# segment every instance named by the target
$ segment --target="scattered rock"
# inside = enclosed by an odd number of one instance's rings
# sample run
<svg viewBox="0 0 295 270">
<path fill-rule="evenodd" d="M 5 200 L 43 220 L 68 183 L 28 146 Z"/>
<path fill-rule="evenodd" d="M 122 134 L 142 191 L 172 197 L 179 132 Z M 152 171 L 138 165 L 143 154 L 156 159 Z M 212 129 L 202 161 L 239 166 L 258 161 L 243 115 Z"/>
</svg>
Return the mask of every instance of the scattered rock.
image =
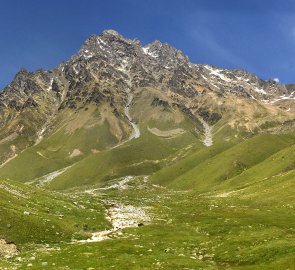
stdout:
<svg viewBox="0 0 295 270">
<path fill-rule="evenodd" d="M 13 256 L 19 253 L 18 252 L 16 245 L 13 243 L 7 243 L 6 240 L 2 239 L 0 239 L 0 257 L 2 256 L 6 258 L 12 257 Z"/>
</svg>

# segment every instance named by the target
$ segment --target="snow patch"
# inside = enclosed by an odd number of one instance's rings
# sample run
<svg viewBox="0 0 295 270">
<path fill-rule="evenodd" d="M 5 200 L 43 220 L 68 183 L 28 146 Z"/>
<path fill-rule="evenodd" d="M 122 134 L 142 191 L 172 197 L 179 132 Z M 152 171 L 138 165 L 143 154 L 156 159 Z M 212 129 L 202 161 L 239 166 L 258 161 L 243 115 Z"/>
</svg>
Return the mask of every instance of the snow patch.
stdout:
<svg viewBox="0 0 295 270">
<path fill-rule="evenodd" d="M 255 87 L 254 86 L 253 90 L 258 93 L 266 95 L 268 94 L 262 89 Z"/>
<path fill-rule="evenodd" d="M 223 74 L 221 72 L 223 71 L 219 69 L 214 69 L 211 67 L 207 65 L 205 65 L 205 68 L 213 75 L 220 78 L 221 79 L 226 82 L 231 82 L 232 80 L 228 78 Z"/>
<path fill-rule="evenodd" d="M 47 89 L 47 93 L 48 92 L 52 90 L 53 78 L 50 80 L 50 85 Z"/>
<path fill-rule="evenodd" d="M 279 98 L 268 101 L 266 102 L 265 100 L 265 103 L 268 103 L 273 104 L 280 101 L 285 100 L 295 100 L 294 93 L 295 95 L 295 91 L 293 91 L 289 96 L 285 95 L 279 97 Z"/>
<path fill-rule="evenodd" d="M 116 183 L 106 187 L 98 188 L 98 190 L 105 190 L 114 189 L 123 190 L 128 189 L 128 183 L 135 177 L 131 176 L 127 176 L 122 178 L 120 179 L 122 180 L 120 180 Z"/>
<path fill-rule="evenodd" d="M 90 54 L 83 54 L 83 56 L 86 60 L 93 57 L 95 55 L 92 53 L 88 53 Z"/>
<path fill-rule="evenodd" d="M 100 45 L 107 45 L 107 43 L 99 37 L 97 37 L 97 44 Z"/>
<path fill-rule="evenodd" d="M 42 141 L 44 133 L 46 130 L 46 126 L 42 128 L 37 134 L 37 139 L 35 143 L 36 146 L 38 144 Z"/>
<path fill-rule="evenodd" d="M 156 58 L 160 56 L 155 52 L 150 52 L 149 49 L 151 48 L 147 47 L 143 47 L 142 49 L 143 49 L 144 54 L 148 55 L 154 58 Z"/>
<path fill-rule="evenodd" d="M 76 65 L 73 65 L 73 69 L 76 75 L 80 72 L 76 69 Z"/>
</svg>

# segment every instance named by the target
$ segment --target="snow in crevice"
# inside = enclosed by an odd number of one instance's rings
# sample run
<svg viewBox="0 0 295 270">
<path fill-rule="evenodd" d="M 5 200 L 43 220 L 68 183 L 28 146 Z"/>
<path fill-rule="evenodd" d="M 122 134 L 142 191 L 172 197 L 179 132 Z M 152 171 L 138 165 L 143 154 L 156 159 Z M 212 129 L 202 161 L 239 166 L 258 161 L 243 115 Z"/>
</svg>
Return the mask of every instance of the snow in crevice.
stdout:
<svg viewBox="0 0 295 270">
<path fill-rule="evenodd" d="M 221 72 L 223 71 L 219 69 L 214 69 L 211 67 L 207 65 L 205 65 L 206 69 L 211 73 L 209 74 L 215 75 L 213 76 L 218 77 L 222 80 L 226 82 L 231 82 L 232 80 L 228 78 L 223 74 Z"/>
<path fill-rule="evenodd" d="M 127 69 L 128 65 L 128 61 L 125 59 L 124 58 L 121 62 L 121 63 L 116 69 L 120 71 L 126 75 L 129 76 L 128 70 Z M 129 81 L 128 80 L 127 82 L 130 87 L 131 85 Z"/>
<path fill-rule="evenodd" d="M 53 78 L 50 80 L 50 84 L 48 88 L 47 87 L 47 92 L 51 91 L 52 90 Z"/>
<path fill-rule="evenodd" d="M 106 46 L 107 44 L 104 40 L 99 37 L 97 37 L 97 44 L 100 45 Z"/>
<path fill-rule="evenodd" d="M 39 144 L 41 142 L 43 138 L 43 136 L 46 130 L 47 126 L 46 124 L 37 134 L 37 139 L 35 143 L 35 145 Z"/>
<path fill-rule="evenodd" d="M 73 69 L 76 75 L 80 72 L 75 68 L 78 66 L 74 65 L 73 64 Z"/>
<path fill-rule="evenodd" d="M 267 92 L 264 90 L 260 88 L 254 87 L 253 90 L 258 93 L 261 94 L 267 95 Z"/>
<path fill-rule="evenodd" d="M 208 78 L 206 78 L 202 73 L 201 76 L 204 80 L 208 80 Z"/>
<path fill-rule="evenodd" d="M 128 93 L 127 102 L 126 106 L 124 108 L 124 112 L 129 122 L 133 129 L 131 134 L 129 138 L 129 140 L 135 139 L 140 137 L 140 130 L 137 124 L 135 123 L 130 114 L 130 106 L 132 102 L 133 98 L 133 94 L 129 91 Z"/>
<path fill-rule="evenodd" d="M 283 95 L 278 98 L 271 100 L 263 100 L 263 102 L 271 104 L 277 103 L 277 102 L 285 100 L 295 100 L 295 91 L 294 91 L 289 94 L 291 95 Z"/>
<path fill-rule="evenodd" d="M 155 52 L 150 52 L 150 48 L 148 47 L 144 47 L 142 48 L 144 53 L 144 54 L 148 55 L 154 58 L 156 58 L 160 56 Z"/>
<path fill-rule="evenodd" d="M 85 50 L 82 56 L 86 59 L 86 60 L 94 56 L 94 54 L 90 52 L 88 51 L 90 50 Z"/>
</svg>

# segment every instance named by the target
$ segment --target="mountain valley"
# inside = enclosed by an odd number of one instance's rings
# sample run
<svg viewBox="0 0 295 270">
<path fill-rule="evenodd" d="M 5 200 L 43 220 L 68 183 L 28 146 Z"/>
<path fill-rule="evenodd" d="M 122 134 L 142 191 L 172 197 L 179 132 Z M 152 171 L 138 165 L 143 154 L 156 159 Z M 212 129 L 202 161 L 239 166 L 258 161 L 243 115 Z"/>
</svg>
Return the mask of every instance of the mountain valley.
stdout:
<svg viewBox="0 0 295 270">
<path fill-rule="evenodd" d="M 51 70 L 39 70 L 31 72 L 21 68 L 14 79 L 0 94 L 0 269 L 229 269 L 295 269 L 295 217 L 294 213 L 295 141 L 295 85 L 285 85 L 273 80 L 263 80 L 243 69 L 224 69 L 204 64 L 194 64 L 180 51 L 168 44 L 156 41 L 143 47 L 138 39 L 127 39 L 114 30 L 107 30 L 99 35 L 94 35 L 85 41 L 80 50 L 68 60 Z"/>
</svg>

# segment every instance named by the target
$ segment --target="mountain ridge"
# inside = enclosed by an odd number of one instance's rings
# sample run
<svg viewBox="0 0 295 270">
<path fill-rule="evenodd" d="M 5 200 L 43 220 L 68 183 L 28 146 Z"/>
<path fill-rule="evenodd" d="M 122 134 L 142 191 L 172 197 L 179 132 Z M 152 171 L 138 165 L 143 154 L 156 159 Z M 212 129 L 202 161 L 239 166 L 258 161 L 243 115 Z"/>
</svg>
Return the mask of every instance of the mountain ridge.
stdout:
<svg viewBox="0 0 295 270">
<path fill-rule="evenodd" d="M 291 123 L 294 107 L 293 86 L 280 84 L 272 80 L 265 81 L 241 69 L 222 69 L 208 65 L 194 64 L 180 51 L 168 44 L 155 41 L 142 47 L 140 41 L 125 38 L 114 30 L 107 30 L 98 35 L 93 35 L 86 40 L 79 51 L 67 61 L 48 71 L 40 69 L 34 72 L 29 72 L 24 69 L 17 73 L 14 79 L 0 94 L 0 147 L 2 151 L 0 162 L 4 167 L 14 158 L 30 147 L 43 147 L 49 151 L 41 142 L 45 139 L 44 144 L 58 136 L 54 141 L 58 150 L 67 161 L 65 167 L 80 159 L 99 151 L 107 150 L 127 142 L 131 137 L 136 139 L 141 135 L 150 134 L 152 130 L 158 130 L 154 135 L 179 129 L 181 134 L 175 136 L 184 136 L 184 131 L 209 146 L 216 140 L 231 140 L 242 139 L 241 133 L 256 134 L 281 125 L 285 128 Z M 60 142 L 69 136 L 75 136 L 76 148 L 72 144 L 68 150 L 64 150 Z M 83 139 L 87 140 L 91 132 L 92 148 L 85 145 Z M 231 135 L 223 138 L 223 132 Z M 97 138 L 93 137 L 96 129 Z M 51 173 L 45 170 L 44 174 Z M 53 167 L 58 170 L 63 168 Z"/>
</svg>

